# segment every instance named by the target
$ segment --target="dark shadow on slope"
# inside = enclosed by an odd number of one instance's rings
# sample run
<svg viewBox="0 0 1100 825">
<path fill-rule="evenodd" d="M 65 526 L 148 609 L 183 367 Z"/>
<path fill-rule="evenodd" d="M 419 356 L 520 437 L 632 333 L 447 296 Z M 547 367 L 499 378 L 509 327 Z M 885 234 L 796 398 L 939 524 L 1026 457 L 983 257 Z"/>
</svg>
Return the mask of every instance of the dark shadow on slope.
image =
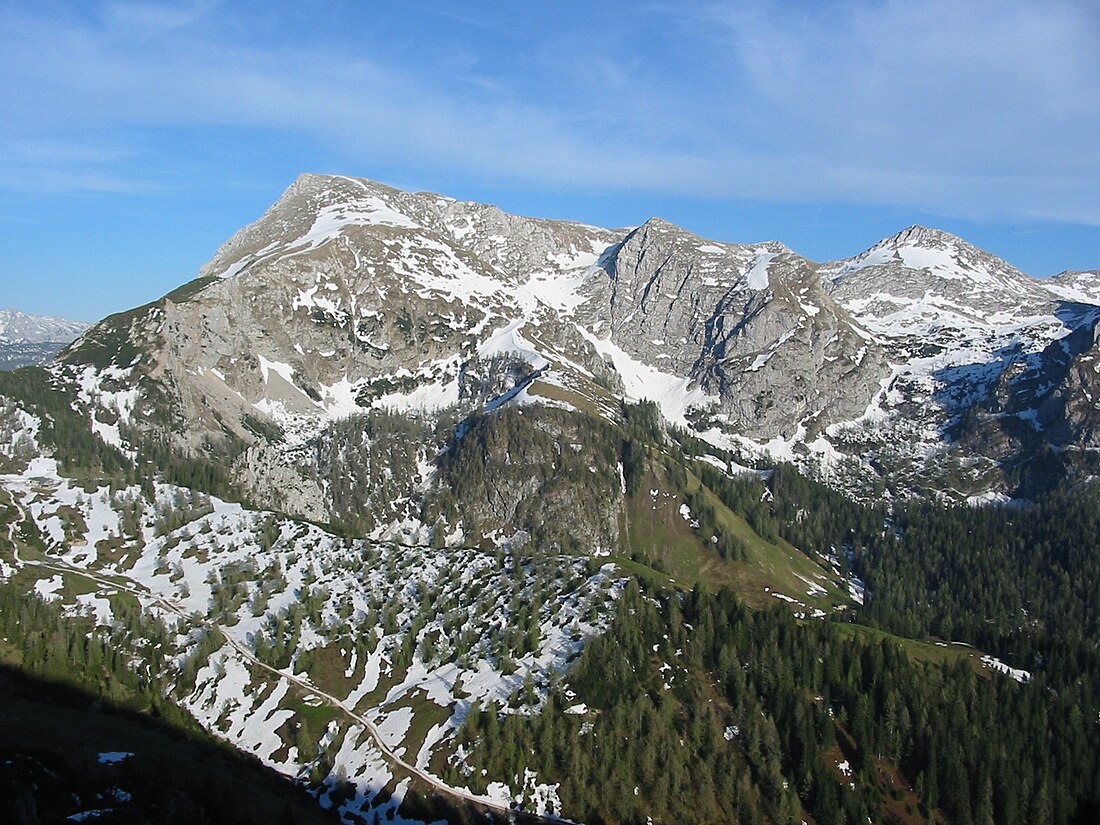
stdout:
<svg viewBox="0 0 1100 825">
<path fill-rule="evenodd" d="M 105 811 L 94 818 L 97 823 L 178 823 L 189 825 L 225 823 L 298 823 L 308 825 L 338 822 L 334 814 L 321 810 L 304 789 L 250 757 L 210 737 L 183 731 L 163 720 L 106 702 L 95 694 L 69 684 L 32 675 L 21 669 L 3 663 L 0 667 L 0 821 L 14 823 L 59 823 L 71 815 L 90 810 Z M 125 757 L 100 754 L 134 754 Z"/>
<path fill-rule="evenodd" d="M 1062 300 L 1054 314 L 1071 332 L 1037 352 L 1027 352 L 1018 343 L 1001 349 L 987 362 L 946 367 L 932 374 L 938 387 L 932 399 L 949 414 L 939 432 L 945 441 L 959 447 L 964 455 L 981 455 L 997 461 L 1008 485 L 1017 495 L 1030 496 L 1055 487 L 1070 475 L 1095 471 L 1086 467 L 1096 460 L 1074 449 L 1078 435 L 1066 419 L 1066 404 L 1072 399 L 1066 381 L 1081 356 L 1096 347 L 1100 306 Z"/>
<path fill-rule="evenodd" d="M 94 693 L 60 681 L 48 680 L 7 664 L 0 664 L 0 822 L 18 825 L 65 822 L 76 813 L 99 811 L 93 820 L 104 825 L 328 825 L 342 821 L 334 810 L 325 810 L 303 786 L 264 766 L 255 758 L 207 734 L 184 731 L 166 721 L 103 700 Z M 474 804 L 409 789 L 398 813 L 402 818 L 471 825 L 507 820 L 532 825 L 544 820 L 520 813 L 505 818 Z M 390 797 L 383 788 L 360 789 L 382 804 Z M 374 813 L 368 810 L 363 818 L 348 821 L 372 823 Z M 394 815 L 382 809 L 378 820 L 385 823 Z"/>
</svg>

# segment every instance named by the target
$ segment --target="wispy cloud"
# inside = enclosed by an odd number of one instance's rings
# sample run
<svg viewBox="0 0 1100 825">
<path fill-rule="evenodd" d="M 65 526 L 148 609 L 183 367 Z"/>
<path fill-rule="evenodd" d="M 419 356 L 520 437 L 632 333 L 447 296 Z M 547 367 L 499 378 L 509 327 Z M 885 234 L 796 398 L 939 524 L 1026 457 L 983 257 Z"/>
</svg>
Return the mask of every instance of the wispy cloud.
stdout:
<svg viewBox="0 0 1100 825">
<path fill-rule="evenodd" d="M 916 3 L 841 3 L 695 4 L 586 13 L 578 6 L 526 21 L 465 14 L 459 31 L 427 33 L 403 55 L 369 17 L 354 18 L 362 36 L 343 38 L 325 3 L 309 7 L 318 28 L 291 27 L 268 17 L 253 26 L 233 4 L 105 3 L 93 12 L 0 10 L 9 39 L 0 61 L 0 103 L 10 115 L 0 137 L 25 150 L 0 162 L 0 186 L 35 185 L 70 172 L 75 186 L 94 185 L 97 177 L 133 178 L 143 158 L 156 169 L 156 147 L 111 157 L 59 152 L 63 136 L 86 130 L 100 135 L 169 128 L 246 128 L 306 136 L 362 174 L 372 171 L 364 158 L 385 158 L 389 167 L 561 188 L 634 190 L 783 200 L 899 204 L 979 216 L 1029 216 L 1100 225 L 1100 13 L 1092 2 Z M 446 21 L 443 6 L 430 16 Z M 37 157 L 29 145 L 44 140 Z"/>
<path fill-rule="evenodd" d="M 144 36 L 155 36 L 181 29 L 210 13 L 220 5 L 220 0 L 190 0 L 183 2 L 156 2 L 152 0 L 110 0 L 99 6 L 99 14 L 109 29 L 117 33 Z"/>
<path fill-rule="evenodd" d="M 760 139 L 742 134 L 742 145 L 754 145 L 770 169 L 796 174 L 776 186 L 791 197 L 902 203 L 985 214 L 1027 214 L 1097 222 L 1100 190 L 1100 97 L 1100 9 L 1087 3 L 953 3 L 927 2 L 772 4 L 751 7 L 703 6 L 681 20 L 727 52 L 720 74 L 742 95 L 724 115 L 758 124 Z"/>
<path fill-rule="evenodd" d="M 130 157 L 134 154 L 133 150 L 114 143 L 104 144 L 83 140 L 61 139 L 54 137 L 37 139 L 26 138 L 11 141 L 4 146 L 3 152 L 10 157 L 30 163 L 47 163 L 60 165 L 73 164 L 108 164 Z"/>
</svg>

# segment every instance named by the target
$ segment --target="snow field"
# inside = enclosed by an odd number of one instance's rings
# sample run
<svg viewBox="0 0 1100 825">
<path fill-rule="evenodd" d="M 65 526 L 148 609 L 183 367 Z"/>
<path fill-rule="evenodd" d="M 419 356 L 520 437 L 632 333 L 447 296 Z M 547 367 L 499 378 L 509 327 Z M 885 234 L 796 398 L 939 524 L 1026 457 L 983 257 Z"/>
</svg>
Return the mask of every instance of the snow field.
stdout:
<svg viewBox="0 0 1100 825">
<path fill-rule="evenodd" d="M 290 776 L 305 777 L 316 766 L 356 787 L 345 812 L 359 811 L 395 779 L 392 763 L 352 717 L 335 708 L 316 759 L 308 762 L 288 738 L 301 701 L 319 708 L 324 694 L 370 718 L 386 746 L 421 771 L 427 771 L 437 751 L 448 752 L 451 738 L 473 705 L 492 703 L 505 712 L 535 712 L 544 700 L 552 672 L 561 670 L 581 651 L 585 638 L 601 629 L 589 621 L 590 608 L 614 596 L 620 585 L 610 564 L 590 573 L 581 558 L 519 558 L 502 549 L 444 548 L 337 538 L 316 527 L 167 485 L 157 485 L 155 502 L 144 501 L 138 489 L 82 491 L 60 476 L 52 459 L 36 459 L 23 474 L 4 476 L 3 482 L 48 537 L 50 557 L 96 576 L 116 577 L 137 593 L 146 609 L 178 628 L 176 662 L 191 656 L 199 637 L 185 628 L 181 615 L 218 626 L 229 641 L 199 664 L 193 685 L 180 701 L 206 728 Z M 533 776 L 522 777 L 515 787 L 496 785 L 492 799 L 557 808 L 556 794 Z M 106 587 L 78 597 L 73 610 L 92 611 L 101 626 L 113 622 Z M 444 721 L 430 725 L 419 740 L 409 736 L 424 702 L 442 710 Z M 336 658 L 336 678 L 308 671 L 304 657 L 311 653 Z M 58 572 L 41 579 L 36 587 L 43 596 L 56 596 L 65 583 Z M 531 650 L 509 635 L 523 613 L 533 636 Z M 237 653 L 237 648 L 249 651 L 275 669 L 265 670 Z M 300 681 L 318 685 L 311 700 L 302 700 Z M 527 682 L 537 688 L 533 705 L 522 696 Z M 282 662 L 271 658 L 280 642 L 286 649 Z"/>
</svg>

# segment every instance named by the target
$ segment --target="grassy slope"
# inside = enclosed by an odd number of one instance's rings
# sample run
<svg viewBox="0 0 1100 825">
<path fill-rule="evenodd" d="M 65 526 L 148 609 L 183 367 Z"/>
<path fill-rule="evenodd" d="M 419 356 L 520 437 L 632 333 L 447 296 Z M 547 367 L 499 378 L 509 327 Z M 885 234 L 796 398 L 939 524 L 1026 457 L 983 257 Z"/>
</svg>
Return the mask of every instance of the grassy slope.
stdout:
<svg viewBox="0 0 1100 825">
<path fill-rule="evenodd" d="M 762 538 L 738 515 L 729 510 L 714 494 L 704 488 L 703 496 L 715 508 L 719 528 L 737 537 L 745 549 L 745 560 L 725 561 L 690 525 L 679 510 L 686 501 L 684 494 L 697 492 L 702 486 L 699 478 L 688 472 L 686 490 L 677 490 L 664 469 L 651 463 L 638 494 L 627 499 L 626 540 L 631 552 L 641 560 L 659 561 L 667 575 L 678 585 L 689 588 L 696 584 L 716 589 L 727 585 L 748 603 L 758 607 L 776 604 L 779 600 L 769 594 L 776 591 L 797 599 L 807 605 L 828 611 L 835 606 L 849 604 L 848 596 L 831 574 L 804 554 L 784 541 L 773 543 Z M 803 578 L 825 587 L 826 594 L 814 597 L 807 595 L 808 586 Z"/>
</svg>

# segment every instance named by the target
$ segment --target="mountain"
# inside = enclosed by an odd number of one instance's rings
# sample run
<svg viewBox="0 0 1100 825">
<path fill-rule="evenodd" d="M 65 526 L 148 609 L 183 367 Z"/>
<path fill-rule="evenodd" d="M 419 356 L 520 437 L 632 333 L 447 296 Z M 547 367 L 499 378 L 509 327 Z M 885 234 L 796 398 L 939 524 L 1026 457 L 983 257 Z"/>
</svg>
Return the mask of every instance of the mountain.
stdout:
<svg viewBox="0 0 1100 825">
<path fill-rule="evenodd" d="M 0 310 L 0 341 L 7 343 L 28 343 L 71 342 L 83 332 L 89 325 L 82 322 L 71 321 L 57 317 L 33 315 L 13 309 Z"/>
<path fill-rule="evenodd" d="M 1081 452 L 1080 465 L 1058 459 L 1070 476 L 1085 477 L 1096 468 L 1086 453 L 1094 446 L 1086 428 L 1061 426 L 1050 413 L 1049 396 L 1072 360 L 1081 355 L 1079 341 L 1093 338 L 1099 317 L 1100 277 L 1095 273 L 1078 273 L 1044 281 L 1027 276 L 1001 260 L 947 233 L 913 226 L 852 259 L 825 264 L 821 270 L 832 295 L 870 330 L 892 364 L 862 418 L 833 429 L 834 444 L 844 452 L 846 440 L 874 451 L 884 475 L 905 478 L 904 484 L 933 486 L 942 494 L 1033 493 L 1051 480 L 1045 469 L 1034 467 L 1038 455 L 1049 465 L 1052 450 Z"/>
<path fill-rule="evenodd" d="M 54 317 L 33 315 L 12 309 L 0 310 L 0 369 L 11 369 L 30 364 L 47 364 L 61 349 L 80 335 L 89 325 L 82 322 L 76 322 Z"/>
<path fill-rule="evenodd" d="M 746 246 L 711 242 L 656 218 L 628 231 L 517 217 L 486 206 L 344 177 L 304 175 L 258 220 L 228 241 L 194 281 L 154 305 L 103 321 L 64 355 L 68 365 L 113 366 L 126 386 L 147 385 L 137 397 L 172 409 L 179 426 L 170 436 L 191 451 L 228 437 L 246 443 L 252 494 L 292 512 L 323 519 L 333 514 L 303 448 L 337 418 L 365 408 L 457 412 L 536 399 L 565 406 L 613 409 L 619 397 L 656 400 L 666 420 L 743 459 L 787 459 L 862 496 L 884 489 L 954 498 L 1029 494 L 1049 483 L 1034 458 L 1057 450 L 1070 476 L 1085 477 L 1093 471 L 1089 425 L 1057 426 L 1053 388 L 1067 368 L 1053 355 L 1095 327 L 1099 275 L 1079 272 L 1042 282 L 945 232 L 915 226 L 850 259 L 817 265 L 776 242 Z M 247 423 L 257 417 L 278 426 L 282 440 L 264 439 Z"/>
<path fill-rule="evenodd" d="M 262 217 L 227 241 L 193 281 L 147 305 L 111 316 L 85 330 L 50 366 L 0 374 L 0 660 L 167 723 L 177 735 L 221 740 L 299 784 L 344 821 L 491 821 L 503 816 L 597 822 L 1068 821 L 1100 794 L 1100 751 L 1088 729 L 1097 716 L 1099 617 L 1091 584 L 1100 573 L 1100 513 L 1094 493 L 1100 273 L 1069 273 L 1043 282 L 942 231 L 914 226 L 846 260 L 814 263 L 780 243 L 719 244 L 657 218 L 620 230 L 509 215 L 494 207 L 338 176 L 302 175 Z M 55 763 L 66 787 L 87 772 L 64 735 L 45 735 L 30 776 Z M 191 776 L 171 787 L 212 821 L 235 818 Z M 154 808 L 170 803 L 146 773 L 138 787 Z M 72 789 L 81 810 L 105 792 L 101 783 Z M 1014 507 L 958 507 L 1013 497 Z"/>
</svg>

